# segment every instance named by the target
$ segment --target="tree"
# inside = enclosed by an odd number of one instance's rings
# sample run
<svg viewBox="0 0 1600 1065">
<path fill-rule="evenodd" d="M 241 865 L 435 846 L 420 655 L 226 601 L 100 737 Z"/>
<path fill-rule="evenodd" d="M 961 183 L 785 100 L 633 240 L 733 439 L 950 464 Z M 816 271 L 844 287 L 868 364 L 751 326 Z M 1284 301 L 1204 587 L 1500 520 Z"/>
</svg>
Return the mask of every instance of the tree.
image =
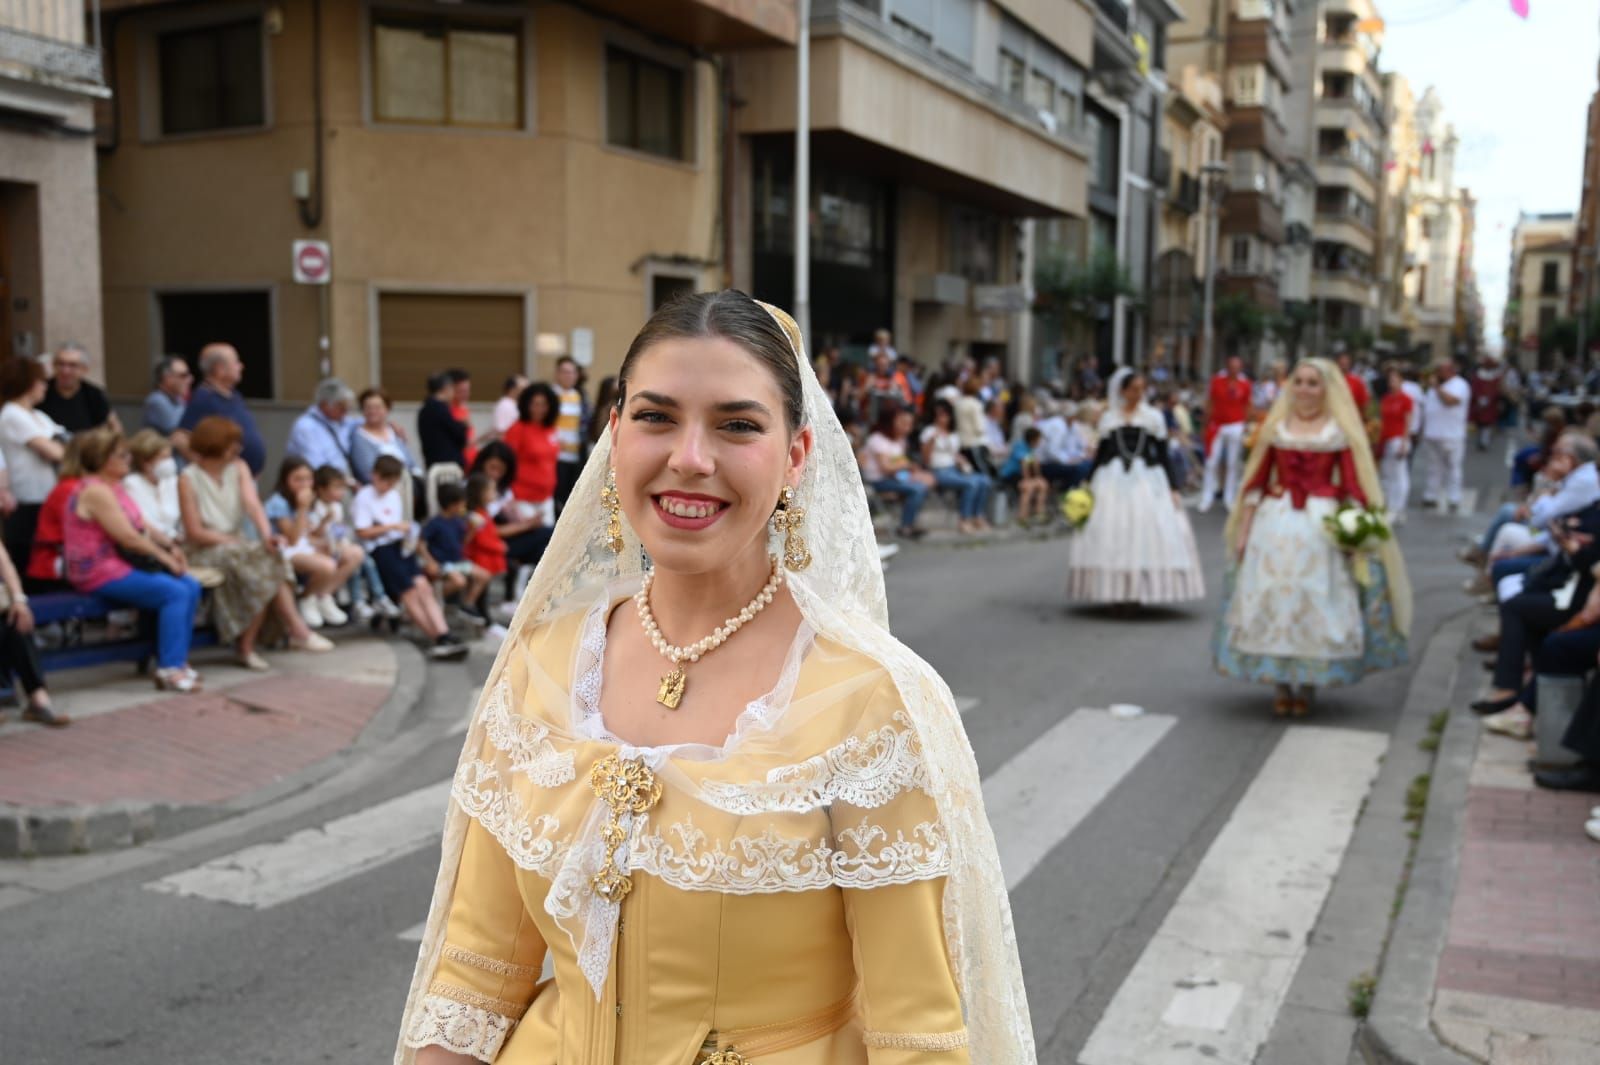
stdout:
<svg viewBox="0 0 1600 1065">
<path fill-rule="evenodd" d="M 1229 355 L 1243 355 L 1242 349 L 1258 344 L 1268 329 L 1268 315 L 1261 307 L 1248 297 L 1235 293 L 1228 293 L 1216 298 L 1213 309 L 1213 323 L 1217 334 L 1222 341 L 1224 351 Z"/>
<path fill-rule="evenodd" d="M 1288 359 L 1292 365 L 1300 360 L 1300 346 L 1307 330 L 1315 319 L 1315 306 L 1307 301 L 1289 301 L 1283 304 L 1282 311 L 1273 317 L 1270 324 L 1272 333 L 1285 347 Z"/>
<path fill-rule="evenodd" d="M 1061 251 L 1041 257 L 1035 272 L 1035 310 L 1041 317 L 1077 334 L 1109 315 L 1119 297 L 1137 301 L 1141 294 L 1133 283 L 1129 274 L 1112 253 L 1102 250 L 1080 264 Z"/>
</svg>

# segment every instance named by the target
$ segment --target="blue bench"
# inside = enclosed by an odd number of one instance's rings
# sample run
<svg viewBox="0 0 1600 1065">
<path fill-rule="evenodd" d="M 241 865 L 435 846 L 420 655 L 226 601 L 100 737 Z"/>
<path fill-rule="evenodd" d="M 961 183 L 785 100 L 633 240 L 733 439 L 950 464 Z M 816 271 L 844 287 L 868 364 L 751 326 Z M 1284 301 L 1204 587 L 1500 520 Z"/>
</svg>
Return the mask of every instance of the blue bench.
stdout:
<svg viewBox="0 0 1600 1065">
<path fill-rule="evenodd" d="M 64 639 L 60 646 L 48 649 L 40 647 L 40 661 L 46 672 L 85 667 L 115 662 L 135 662 L 143 673 L 155 655 L 154 614 L 141 612 L 137 634 L 130 638 L 85 642 L 83 628 L 86 622 L 104 621 L 113 610 L 132 609 L 111 605 L 98 597 L 74 592 L 50 592 L 29 596 L 29 603 L 34 616 L 36 628 L 56 624 L 62 627 Z M 208 627 L 195 631 L 193 646 L 207 646 L 216 644 L 215 630 Z"/>
</svg>

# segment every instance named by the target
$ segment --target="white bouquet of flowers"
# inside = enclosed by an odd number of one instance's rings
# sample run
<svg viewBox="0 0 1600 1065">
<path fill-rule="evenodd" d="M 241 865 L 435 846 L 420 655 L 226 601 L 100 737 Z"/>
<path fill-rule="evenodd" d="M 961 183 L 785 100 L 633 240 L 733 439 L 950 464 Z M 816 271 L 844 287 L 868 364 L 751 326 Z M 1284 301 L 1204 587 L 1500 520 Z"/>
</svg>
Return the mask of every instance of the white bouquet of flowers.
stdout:
<svg viewBox="0 0 1600 1065">
<path fill-rule="evenodd" d="M 1379 543 L 1390 540 L 1393 534 L 1385 514 L 1379 509 L 1347 504 L 1324 518 L 1324 529 L 1332 542 L 1342 550 L 1353 554 L 1352 563 L 1356 580 L 1363 585 L 1370 583 L 1370 572 L 1367 562 L 1367 555 L 1375 551 Z"/>
</svg>

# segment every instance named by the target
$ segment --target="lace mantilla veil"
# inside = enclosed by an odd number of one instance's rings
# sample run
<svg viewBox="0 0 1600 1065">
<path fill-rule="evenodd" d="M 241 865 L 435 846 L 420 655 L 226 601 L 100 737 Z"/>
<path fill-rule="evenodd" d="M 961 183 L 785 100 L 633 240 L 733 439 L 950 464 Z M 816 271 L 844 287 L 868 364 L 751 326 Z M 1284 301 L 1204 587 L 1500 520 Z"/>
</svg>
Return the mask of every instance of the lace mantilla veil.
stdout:
<svg viewBox="0 0 1600 1065">
<path fill-rule="evenodd" d="M 914 789 L 931 797 L 938 823 L 918 825 L 912 839 L 863 821 L 851 856 L 844 843 L 770 864 L 761 883 L 739 882 L 736 877 L 670 884 L 735 893 L 894 883 L 946 875 L 943 904 L 946 943 L 968 1030 L 971 1060 L 989 1065 L 1037 1065 L 1007 888 L 982 799 L 979 771 L 950 690 L 935 671 L 889 633 L 886 596 L 873 526 L 853 449 L 805 355 L 797 326 L 785 312 L 762 304 L 785 329 L 803 378 L 805 418 L 815 439 L 797 494 L 814 560 L 809 569 L 789 575 L 790 591 L 815 635 L 873 659 L 891 678 L 903 710 L 894 716 L 904 735 L 847 740 L 834 753 L 771 769 L 740 798 L 773 817 L 842 798 L 853 807 L 890 806 L 894 795 Z M 539 684 L 517 660 L 542 625 L 588 611 L 616 584 L 641 576 L 641 545 L 624 518 L 624 550 L 616 555 L 608 548 L 600 498 L 610 459 L 610 434 L 602 434 L 557 524 L 548 549 L 524 595 L 478 701 L 453 786 L 434 895 L 406 1008 L 395 1065 L 410 1065 L 415 1055 L 405 1038 L 420 1014 L 438 963 L 467 828 L 474 816 L 500 839 L 519 866 L 546 874 L 553 881 L 547 910 L 570 917 L 580 904 L 567 897 L 584 889 L 578 847 L 540 839 L 540 825 L 530 824 L 509 784 L 485 800 L 485 786 L 520 774 L 538 784 L 587 789 L 587 782 L 573 779 L 537 722 L 508 713 L 508 686 Z M 657 760 L 656 770 L 707 804 L 709 816 L 754 812 L 715 800 L 690 777 Z M 876 838 L 877 858 L 892 851 L 901 858 L 901 875 L 863 876 L 869 843 Z M 659 836 L 651 853 L 635 837 L 634 875 L 664 874 Z M 590 900 L 585 919 L 591 940 L 606 916 L 605 906 Z M 764 738 L 775 751 L 788 722 L 786 713 Z M 609 940 L 602 935 L 597 945 L 609 956 Z"/>
</svg>

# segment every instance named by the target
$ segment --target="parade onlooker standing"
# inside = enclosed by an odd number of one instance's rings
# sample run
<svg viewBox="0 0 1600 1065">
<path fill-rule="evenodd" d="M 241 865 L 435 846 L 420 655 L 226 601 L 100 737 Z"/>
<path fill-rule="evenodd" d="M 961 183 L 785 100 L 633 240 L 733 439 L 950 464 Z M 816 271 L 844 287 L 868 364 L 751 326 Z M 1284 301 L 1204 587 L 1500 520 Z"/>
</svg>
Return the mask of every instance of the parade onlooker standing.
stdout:
<svg viewBox="0 0 1600 1065">
<path fill-rule="evenodd" d="M 187 663 L 201 587 L 188 570 L 187 560 L 173 541 L 145 526 L 139 507 L 122 486 L 131 469 L 131 454 L 120 434 L 108 426 L 86 434 L 79 444 L 79 456 L 86 478 L 69 503 L 64 522 L 65 574 L 75 588 L 118 604 L 130 605 L 157 613 L 157 668 L 153 676 L 157 688 L 186 692 L 200 688 L 201 676 Z"/>
<path fill-rule="evenodd" d="M 1408 466 L 1414 461 L 1422 433 L 1425 402 L 1425 391 L 1417 380 L 1415 370 L 1409 369 L 1402 372 L 1402 388 L 1413 403 L 1408 427 L 1408 431 L 1411 447 L 1408 457 Z"/>
<path fill-rule="evenodd" d="M 517 399 L 521 392 L 530 382 L 528 377 L 520 372 L 507 377 L 503 387 L 502 393 L 493 410 L 493 429 L 498 434 L 502 434 L 518 420 Z"/>
<path fill-rule="evenodd" d="M 319 383 L 314 393 L 313 403 L 294 422 L 285 447 L 286 456 L 303 460 L 311 469 L 332 465 L 348 476 L 352 473 L 351 458 L 351 433 L 359 420 L 350 416 L 354 401 L 352 390 L 337 378 L 328 378 Z"/>
<path fill-rule="evenodd" d="M 241 457 L 253 477 L 261 474 L 266 462 L 266 446 L 255 420 L 239 390 L 244 367 L 233 345 L 219 342 L 206 345 L 199 356 L 199 368 L 202 381 L 191 393 L 173 440 L 178 451 L 191 458 L 189 436 L 203 419 L 216 416 L 231 420 L 238 425 L 241 435 Z"/>
<path fill-rule="evenodd" d="M 1493 431 L 1500 420 L 1500 409 L 1503 392 L 1503 371 L 1497 359 L 1492 355 L 1485 355 L 1474 374 L 1470 385 L 1472 406 L 1469 418 L 1477 430 L 1477 446 L 1479 451 L 1487 450 L 1492 439 Z"/>
<path fill-rule="evenodd" d="M 1413 420 L 1414 404 L 1404 388 L 1404 376 L 1397 365 L 1388 369 L 1387 390 L 1380 402 L 1380 477 L 1392 524 L 1404 524 L 1410 491 L 1409 458 L 1411 445 L 1410 430 Z"/>
<path fill-rule="evenodd" d="M 4 537 L 8 553 L 14 559 L 29 559 L 40 510 L 57 481 L 57 465 L 63 458 L 66 430 L 38 408 L 48 387 L 42 365 L 32 358 L 13 358 L 0 370 L 0 400 L 5 401 L 0 413 L 0 453 L 4 457 L 17 507 L 5 518 Z"/>
<path fill-rule="evenodd" d="M 556 392 L 558 401 L 557 434 L 560 447 L 558 460 L 555 499 L 558 510 L 564 504 L 575 485 L 587 453 L 584 431 L 588 423 L 589 409 L 582 389 L 581 370 L 576 360 L 569 356 L 563 356 L 556 364 Z"/>
<path fill-rule="evenodd" d="M 518 502 L 519 516 L 529 518 L 537 516 L 543 525 L 553 526 L 555 519 L 555 494 L 557 489 L 560 446 L 558 423 L 560 410 L 556 392 L 546 383 L 536 382 L 527 387 L 519 397 L 519 420 L 504 435 L 504 441 L 516 456 L 516 472 L 511 491 Z"/>
<path fill-rule="evenodd" d="M 81 345 L 71 343 L 58 346 L 52 360 L 53 375 L 45 395 L 38 408 L 70 433 L 76 433 L 108 424 L 120 433 L 122 426 L 103 389 L 87 380 L 89 366 L 87 353 Z"/>
<path fill-rule="evenodd" d="M 372 465 L 381 454 L 393 455 L 414 477 L 421 472 L 404 439 L 391 421 L 391 405 L 387 394 L 379 388 L 368 388 L 359 396 L 360 422 L 350 435 L 350 471 L 361 484 L 370 482 Z"/>
<path fill-rule="evenodd" d="M 421 405 L 416 418 L 418 434 L 425 464 L 430 467 L 444 463 L 454 464 L 465 470 L 468 466 L 466 450 L 470 437 L 469 427 L 453 415 L 451 406 L 456 387 L 447 372 L 431 375 L 427 381 L 428 395 Z"/>
<path fill-rule="evenodd" d="M 1426 461 L 1423 507 L 1432 507 L 1441 504 L 1441 494 L 1453 512 L 1461 503 L 1463 468 L 1471 387 L 1459 375 L 1455 360 L 1447 358 L 1438 364 L 1436 382 L 1425 394 L 1422 450 Z"/>
<path fill-rule="evenodd" d="M 471 419 L 470 403 L 471 389 L 471 375 L 466 369 L 454 368 L 446 371 L 451 383 L 450 411 L 452 416 L 466 428 L 466 442 L 463 449 L 465 462 L 470 465 L 475 455 L 476 449 L 474 443 L 476 431 Z"/>
<path fill-rule="evenodd" d="M 154 387 L 143 402 L 143 428 L 153 429 L 164 436 L 169 436 L 177 430 L 184 412 L 193 376 L 186 361 L 180 357 L 170 355 L 162 358 L 154 371 Z"/>
<path fill-rule="evenodd" d="M 278 549 L 282 539 L 271 529 L 247 464 L 242 460 L 243 436 L 241 426 L 217 415 L 204 418 L 190 434 L 190 448 L 196 459 L 179 476 L 179 499 L 190 562 L 218 570 L 225 579 L 212 593 L 212 618 L 221 642 L 234 645 L 240 665 L 261 672 L 269 666 L 256 650 L 256 643 L 269 612 L 275 609 L 294 649 L 318 652 L 331 650 L 335 645 L 309 628 L 297 611 Z M 257 533 L 255 540 L 246 538 L 247 523 Z"/>
<path fill-rule="evenodd" d="M 899 408 L 912 409 L 915 399 L 911 386 L 903 374 L 895 367 L 892 347 L 875 346 L 872 350 L 873 368 L 865 383 L 863 391 L 863 412 L 869 424 L 878 425 L 888 412 Z M 880 330 L 880 335 L 887 337 L 887 333 Z"/>
<path fill-rule="evenodd" d="M 1224 505 L 1230 510 L 1237 497 L 1242 466 L 1245 429 L 1254 393 L 1250 379 L 1244 372 L 1242 359 L 1230 355 L 1223 370 L 1214 375 L 1209 387 L 1206 412 L 1206 457 L 1199 509 L 1203 513 L 1212 507 L 1221 479 Z"/>
<path fill-rule="evenodd" d="M 1353 358 L 1349 352 L 1341 352 L 1337 357 L 1337 365 L 1346 382 L 1358 412 L 1364 420 L 1367 417 L 1371 400 L 1370 392 L 1365 379 L 1354 367 Z"/>
</svg>

